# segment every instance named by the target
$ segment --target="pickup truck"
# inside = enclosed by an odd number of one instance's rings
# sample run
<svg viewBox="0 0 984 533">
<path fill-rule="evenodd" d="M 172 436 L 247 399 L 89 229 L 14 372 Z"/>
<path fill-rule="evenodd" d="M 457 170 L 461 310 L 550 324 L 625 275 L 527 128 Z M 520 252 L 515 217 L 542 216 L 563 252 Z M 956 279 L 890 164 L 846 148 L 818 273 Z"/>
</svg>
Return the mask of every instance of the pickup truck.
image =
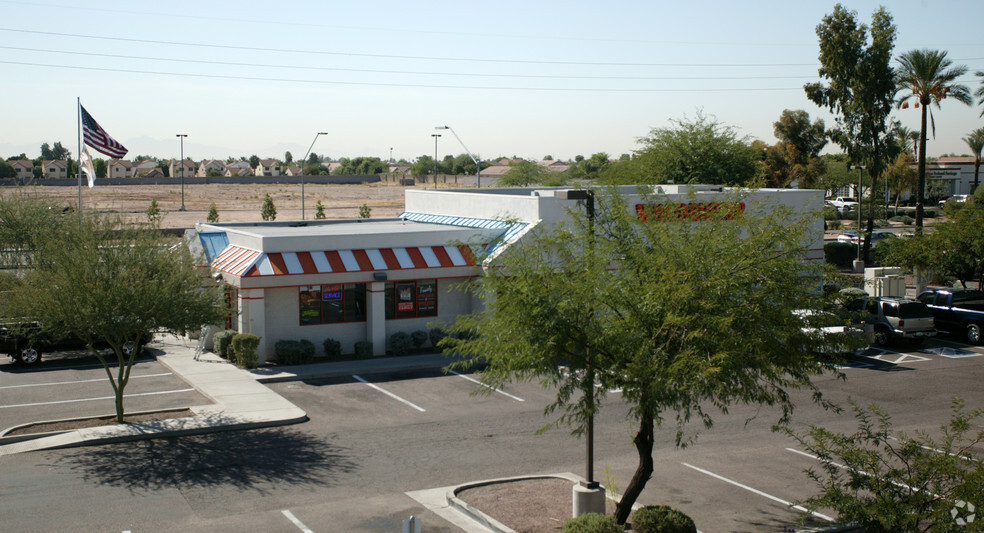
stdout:
<svg viewBox="0 0 984 533">
<path fill-rule="evenodd" d="M 853 210 L 858 206 L 858 202 L 854 198 L 850 197 L 837 197 L 827 200 L 826 202 L 840 211 Z"/>
<path fill-rule="evenodd" d="M 968 289 L 950 288 L 948 289 L 933 289 L 925 291 L 918 295 L 917 299 L 927 305 L 933 314 L 940 330 L 953 334 L 963 336 L 970 344 L 978 344 L 982 342 L 981 335 L 984 324 L 984 291 Z"/>
<path fill-rule="evenodd" d="M 82 350 L 87 348 L 86 342 L 74 336 L 53 336 L 46 332 L 39 322 L 30 320 L 0 321 L 0 353 L 7 353 L 15 362 L 28 366 L 35 366 L 40 364 L 44 353 L 53 351 Z M 99 349 L 108 348 L 109 344 L 102 339 L 98 339 L 93 346 Z M 128 357 L 133 347 L 128 344 L 123 346 L 123 354 Z"/>
</svg>

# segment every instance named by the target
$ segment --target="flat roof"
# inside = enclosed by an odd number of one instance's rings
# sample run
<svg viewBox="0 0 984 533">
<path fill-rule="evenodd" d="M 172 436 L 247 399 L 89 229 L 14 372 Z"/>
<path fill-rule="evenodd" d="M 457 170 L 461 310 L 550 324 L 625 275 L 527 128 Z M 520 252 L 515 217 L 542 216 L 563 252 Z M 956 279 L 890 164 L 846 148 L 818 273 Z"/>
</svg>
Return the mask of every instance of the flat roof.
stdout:
<svg viewBox="0 0 984 533">
<path fill-rule="evenodd" d="M 259 237 L 319 237 L 327 235 L 359 235 L 439 233 L 455 232 L 470 235 L 475 233 L 475 228 L 459 227 L 442 224 L 435 224 L 419 222 L 397 218 L 363 219 L 268 222 L 249 222 L 201 224 L 201 231 L 224 231 L 252 235 Z"/>
</svg>

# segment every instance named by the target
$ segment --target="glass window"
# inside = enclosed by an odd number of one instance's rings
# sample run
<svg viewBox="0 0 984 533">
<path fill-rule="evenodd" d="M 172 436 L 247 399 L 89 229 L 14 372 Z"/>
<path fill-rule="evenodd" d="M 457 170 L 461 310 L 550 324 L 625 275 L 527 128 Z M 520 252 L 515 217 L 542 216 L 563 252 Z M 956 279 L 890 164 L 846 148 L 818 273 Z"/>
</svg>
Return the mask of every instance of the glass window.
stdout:
<svg viewBox="0 0 984 533">
<path fill-rule="evenodd" d="M 322 308 L 323 323 L 331 323 L 342 322 L 344 318 L 344 310 L 343 305 L 344 301 L 343 294 L 343 289 L 341 284 L 323 285 Z"/>
<path fill-rule="evenodd" d="M 436 280 L 417 281 L 417 306 L 418 312 L 417 316 L 424 317 L 432 317 L 437 315 L 437 284 Z"/>
<path fill-rule="evenodd" d="M 387 320 L 395 318 L 395 299 L 394 282 L 386 282 L 384 295 L 385 305 L 385 317 Z"/>
<path fill-rule="evenodd" d="M 348 284 L 344 286 L 344 320 L 348 322 L 366 321 L 366 284 Z"/>
<path fill-rule="evenodd" d="M 386 319 L 403 318 L 428 317 L 437 316 L 438 309 L 437 286 L 437 280 L 418 280 L 414 281 L 388 282 L 385 285 L 385 295 Z"/>
<path fill-rule="evenodd" d="M 308 287 L 300 287 L 300 321 L 301 325 L 317 324 L 321 322 L 321 286 L 310 286 Z"/>
<path fill-rule="evenodd" d="M 395 283 L 396 311 L 396 318 L 411 318 L 416 316 L 416 304 L 415 299 L 416 283 L 412 281 L 408 282 L 399 282 Z"/>
</svg>

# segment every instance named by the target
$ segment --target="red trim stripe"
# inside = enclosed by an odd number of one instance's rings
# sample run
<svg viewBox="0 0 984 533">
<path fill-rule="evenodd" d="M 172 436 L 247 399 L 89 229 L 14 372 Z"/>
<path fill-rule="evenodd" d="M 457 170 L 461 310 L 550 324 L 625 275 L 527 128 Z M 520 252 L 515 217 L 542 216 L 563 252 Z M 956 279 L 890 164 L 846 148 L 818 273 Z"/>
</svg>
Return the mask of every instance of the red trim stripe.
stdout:
<svg viewBox="0 0 984 533">
<path fill-rule="evenodd" d="M 267 256 L 275 275 L 284 275 L 289 274 L 285 263 L 280 253 L 268 253 Z"/>
<path fill-rule="evenodd" d="M 352 250 L 353 255 L 358 263 L 360 271 L 368 271 L 375 270 L 365 250 Z"/>
<path fill-rule="evenodd" d="M 311 252 L 297 252 L 297 256 L 302 268 L 303 274 L 310 274 L 317 273 L 317 268 L 311 256 Z"/>
<path fill-rule="evenodd" d="M 337 251 L 326 251 L 325 254 L 327 258 L 333 272 L 345 272 L 346 270 L 342 261 Z"/>
<path fill-rule="evenodd" d="M 443 246 L 435 246 L 431 248 L 435 254 L 442 268 L 443 267 L 450 267 L 454 266 L 454 264 L 448 255 L 447 252 Z"/>
<path fill-rule="evenodd" d="M 476 265 L 476 259 L 470 247 L 466 245 L 459 245 L 457 247 L 465 261 L 467 265 L 472 266 Z"/>
<path fill-rule="evenodd" d="M 402 269 L 402 268 L 392 249 L 380 249 L 380 252 L 386 263 L 389 270 L 398 270 Z"/>
<path fill-rule="evenodd" d="M 412 247 L 406 248 L 407 252 L 411 259 L 414 265 L 414 268 L 427 268 L 427 264 L 425 260 L 417 247 Z"/>
</svg>

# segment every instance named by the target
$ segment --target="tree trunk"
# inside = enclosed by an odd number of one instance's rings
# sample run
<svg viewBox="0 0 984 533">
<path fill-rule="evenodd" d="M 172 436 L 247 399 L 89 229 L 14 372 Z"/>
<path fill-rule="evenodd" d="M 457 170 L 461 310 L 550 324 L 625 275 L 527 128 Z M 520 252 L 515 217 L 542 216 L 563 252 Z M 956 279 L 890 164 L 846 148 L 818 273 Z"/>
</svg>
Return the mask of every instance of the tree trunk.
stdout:
<svg viewBox="0 0 984 533">
<path fill-rule="evenodd" d="M 615 518 L 618 524 L 624 525 L 630 516 L 634 504 L 651 477 L 654 469 L 652 452 L 654 447 L 654 415 L 647 409 L 640 418 L 639 430 L 633 440 L 639 455 L 639 463 L 634 474 L 616 507 Z"/>
<path fill-rule="evenodd" d="M 916 216 L 916 232 L 921 233 L 923 225 L 924 205 L 924 197 L 926 185 L 926 164 L 925 160 L 926 148 L 926 141 L 927 109 L 928 102 L 924 102 L 921 107 L 921 124 L 919 144 L 918 173 Z"/>
</svg>

